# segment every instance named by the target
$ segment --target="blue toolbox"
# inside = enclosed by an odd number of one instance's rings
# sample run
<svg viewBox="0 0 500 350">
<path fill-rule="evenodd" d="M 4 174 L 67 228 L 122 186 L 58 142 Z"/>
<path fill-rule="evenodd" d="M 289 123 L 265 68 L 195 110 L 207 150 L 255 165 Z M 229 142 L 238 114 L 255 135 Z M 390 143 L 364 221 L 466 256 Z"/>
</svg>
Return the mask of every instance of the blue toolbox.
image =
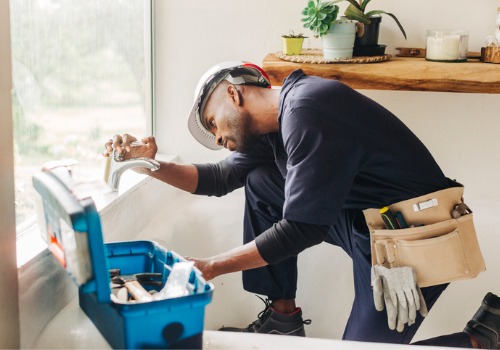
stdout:
<svg viewBox="0 0 500 350">
<path fill-rule="evenodd" d="M 175 252 L 170 251 L 151 241 L 136 241 L 104 243 L 101 228 L 100 218 L 92 198 L 75 189 L 81 185 L 74 180 L 69 168 L 62 166 L 49 170 L 45 169 L 33 176 L 33 185 L 42 198 L 46 239 L 49 249 L 72 277 L 79 287 L 79 305 L 113 348 L 179 348 L 201 349 L 205 306 L 212 301 L 213 286 L 202 278 L 200 271 Z M 190 265 L 185 280 L 185 294 L 163 296 L 171 275 L 179 275 L 177 267 Z M 129 295 L 137 296 L 137 300 L 129 299 Z M 134 292 L 134 288 L 140 289 Z"/>
</svg>

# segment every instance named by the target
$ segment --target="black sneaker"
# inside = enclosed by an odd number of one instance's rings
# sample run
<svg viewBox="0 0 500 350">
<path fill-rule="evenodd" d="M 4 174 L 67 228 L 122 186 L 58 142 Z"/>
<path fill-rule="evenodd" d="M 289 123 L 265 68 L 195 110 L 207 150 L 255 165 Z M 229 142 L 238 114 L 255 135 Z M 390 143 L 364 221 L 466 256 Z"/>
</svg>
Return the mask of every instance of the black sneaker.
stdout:
<svg viewBox="0 0 500 350">
<path fill-rule="evenodd" d="M 305 337 L 304 324 L 310 324 L 312 320 L 303 320 L 302 316 L 302 312 L 300 308 L 297 308 L 292 314 L 284 314 L 277 311 L 272 308 L 270 299 L 265 300 L 259 297 L 265 304 L 265 309 L 258 314 L 258 319 L 245 328 L 225 327 L 220 328 L 219 331 L 241 332 L 269 334 L 288 335 Z"/>
<path fill-rule="evenodd" d="M 492 293 L 488 293 L 484 298 L 480 307 L 471 320 L 467 324 L 467 325 L 463 331 L 476 340 L 477 340 L 483 349 L 500 349 L 500 298 Z"/>
</svg>

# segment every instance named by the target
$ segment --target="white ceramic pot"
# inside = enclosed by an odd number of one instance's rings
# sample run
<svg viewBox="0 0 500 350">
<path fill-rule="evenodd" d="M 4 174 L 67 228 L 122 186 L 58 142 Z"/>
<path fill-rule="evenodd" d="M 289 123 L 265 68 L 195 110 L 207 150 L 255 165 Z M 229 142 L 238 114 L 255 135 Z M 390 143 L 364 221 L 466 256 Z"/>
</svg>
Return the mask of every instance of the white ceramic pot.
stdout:
<svg viewBox="0 0 500 350">
<path fill-rule="evenodd" d="M 323 54 L 326 59 L 347 59 L 352 58 L 356 27 L 355 22 L 346 18 L 342 18 L 335 21 L 329 31 L 320 38 L 322 38 Z"/>
</svg>

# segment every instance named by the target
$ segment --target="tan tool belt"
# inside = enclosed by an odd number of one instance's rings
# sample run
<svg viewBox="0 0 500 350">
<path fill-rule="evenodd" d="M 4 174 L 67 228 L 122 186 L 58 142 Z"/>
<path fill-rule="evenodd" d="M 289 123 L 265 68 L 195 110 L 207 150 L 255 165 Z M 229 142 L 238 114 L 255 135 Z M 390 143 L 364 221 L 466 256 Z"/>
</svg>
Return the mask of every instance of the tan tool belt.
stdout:
<svg viewBox="0 0 500 350">
<path fill-rule="evenodd" d="M 394 213 L 401 212 L 409 228 L 387 230 L 379 209 L 370 209 L 364 210 L 365 218 L 370 231 L 372 259 L 372 265 L 382 265 L 388 268 L 406 266 L 412 267 L 417 271 L 418 286 L 423 287 L 441 284 L 462 279 L 475 278 L 480 272 L 485 271 L 485 265 L 478 242 L 473 222 L 473 215 L 471 211 L 456 218 L 452 218 L 452 212 L 457 204 L 463 203 L 463 187 L 453 187 L 390 205 L 389 209 Z"/>
</svg>

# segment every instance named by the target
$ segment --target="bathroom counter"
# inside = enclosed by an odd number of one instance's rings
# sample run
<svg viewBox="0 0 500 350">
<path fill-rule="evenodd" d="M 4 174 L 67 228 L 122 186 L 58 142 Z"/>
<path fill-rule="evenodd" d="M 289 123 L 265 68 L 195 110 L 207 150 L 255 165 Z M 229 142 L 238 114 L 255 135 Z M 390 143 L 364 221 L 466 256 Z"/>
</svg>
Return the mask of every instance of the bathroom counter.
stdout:
<svg viewBox="0 0 500 350">
<path fill-rule="evenodd" d="M 406 349 L 408 345 L 400 345 L 377 343 L 366 343 L 314 338 L 305 338 L 271 335 L 222 332 L 206 330 L 203 335 L 203 349 L 280 349 L 399 349 Z M 80 308 L 78 302 L 78 297 L 76 297 L 51 320 L 36 341 L 34 348 L 39 349 L 110 349 L 109 345 L 91 321 Z M 438 350 L 438 347 L 426 347 L 427 350 Z"/>
</svg>

